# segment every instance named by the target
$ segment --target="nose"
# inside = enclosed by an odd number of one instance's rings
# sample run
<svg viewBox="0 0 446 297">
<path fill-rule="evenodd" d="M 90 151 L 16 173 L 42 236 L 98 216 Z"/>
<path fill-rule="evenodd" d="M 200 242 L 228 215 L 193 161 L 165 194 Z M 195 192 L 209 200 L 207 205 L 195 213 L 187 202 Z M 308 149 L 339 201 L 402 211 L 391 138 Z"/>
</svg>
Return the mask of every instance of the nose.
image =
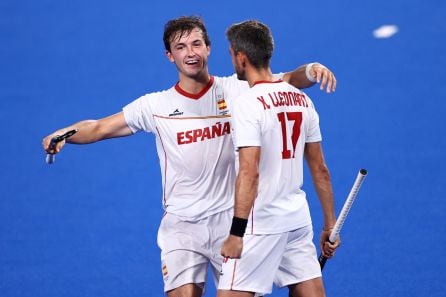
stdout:
<svg viewBox="0 0 446 297">
<path fill-rule="evenodd" d="M 188 46 L 187 49 L 187 55 L 190 56 L 194 56 L 195 54 L 194 50 L 192 46 Z"/>
</svg>

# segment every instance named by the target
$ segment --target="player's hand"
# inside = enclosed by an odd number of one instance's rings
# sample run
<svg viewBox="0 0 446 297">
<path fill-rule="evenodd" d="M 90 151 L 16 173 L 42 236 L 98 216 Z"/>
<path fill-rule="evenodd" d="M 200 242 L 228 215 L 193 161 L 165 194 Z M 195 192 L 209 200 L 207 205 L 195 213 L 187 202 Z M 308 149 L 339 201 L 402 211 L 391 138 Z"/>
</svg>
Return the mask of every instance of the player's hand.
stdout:
<svg viewBox="0 0 446 297">
<path fill-rule="evenodd" d="M 221 255 L 226 258 L 237 259 L 239 259 L 241 256 L 243 248 L 243 238 L 241 237 L 236 236 L 232 235 L 229 235 L 229 236 L 225 241 L 221 249 Z"/>
<path fill-rule="evenodd" d="M 50 141 L 55 137 L 63 134 L 63 132 L 57 131 L 47 136 L 43 139 L 42 144 L 44 151 L 49 154 L 55 154 L 59 153 L 66 142 L 65 140 L 60 141 L 54 145 L 55 144 Z"/>
<path fill-rule="evenodd" d="M 323 256 L 329 259 L 333 257 L 336 249 L 340 246 L 341 242 L 340 237 L 339 235 L 336 241 L 337 242 L 332 243 L 329 241 L 329 237 L 331 232 L 331 228 L 330 230 L 324 230 L 321 232 L 320 241 L 320 249 Z"/>
<path fill-rule="evenodd" d="M 337 82 L 335 77 L 333 73 L 325 66 L 319 63 L 314 63 L 311 67 L 309 73 L 316 81 L 318 83 L 320 83 L 320 90 L 323 90 L 325 87 L 327 93 L 330 93 L 335 91 Z"/>
</svg>

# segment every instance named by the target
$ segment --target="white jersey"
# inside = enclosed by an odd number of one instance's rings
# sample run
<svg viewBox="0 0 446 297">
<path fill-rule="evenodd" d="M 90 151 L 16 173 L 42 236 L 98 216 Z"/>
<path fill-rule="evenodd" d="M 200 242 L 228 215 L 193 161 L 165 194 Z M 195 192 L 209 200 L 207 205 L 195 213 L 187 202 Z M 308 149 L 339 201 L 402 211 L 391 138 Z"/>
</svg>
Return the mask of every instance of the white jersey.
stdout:
<svg viewBox="0 0 446 297">
<path fill-rule="evenodd" d="M 261 146 L 258 194 L 255 200 L 249 219 L 247 230 L 247 234 L 271 234 L 289 231 L 311 224 L 311 219 L 305 193 L 301 188 L 303 181 L 303 156 L 305 143 L 321 141 L 318 115 L 309 97 L 301 91 L 280 80 L 276 82 L 259 82 L 233 102 L 232 110 L 233 114 L 234 142 L 235 147 Z"/>
<path fill-rule="evenodd" d="M 163 191 L 163 205 L 166 212 L 174 214 L 186 220 L 198 220 L 208 216 L 228 209 L 233 206 L 233 199 L 235 179 L 234 154 L 231 136 L 230 115 L 229 111 L 230 99 L 236 97 L 242 92 L 249 89 L 247 82 L 239 81 L 234 74 L 230 77 L 211 77 L 209 84 L 198 94 L 190 94 L 181 89 L 178 84 L 167 90 L 160 92 L 148 94 L 137 99 L 123 108 L 124 117 L 129 127 L 134 133 L 141 130 L 154 133 L 156 137 L 156 145 L 161 168 Z"/>
</svg>

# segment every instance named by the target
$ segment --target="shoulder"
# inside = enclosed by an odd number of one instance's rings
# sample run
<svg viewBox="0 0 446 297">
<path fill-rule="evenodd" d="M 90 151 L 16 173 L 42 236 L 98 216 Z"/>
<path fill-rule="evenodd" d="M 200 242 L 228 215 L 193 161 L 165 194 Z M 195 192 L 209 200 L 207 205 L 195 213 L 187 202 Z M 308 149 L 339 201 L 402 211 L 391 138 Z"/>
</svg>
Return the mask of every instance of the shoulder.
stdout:
<svg viewBox="0 0 446 297">
<path fill-rule="evenodd" d="M 311 98 L 304 92 L 300 90 L 299 90 L 300 92 L 304 97 L 309 108 L 314 110 L 316 109 L 314 104 Z"/>
<path fill-rule="evenodd" d="M 234 108 L 241 109 L 249 109 L 256 108 L 257 104 L 255 103 L 259 100 L 255 99 L 258 97 L 259 91 L 255 86 L 252 88 L 250 88 L 244 91 L 236 97 L 233 101 Z"/>
<path fill-rule="evenodd" d="M 172 88 L 169 89 L 150 93 L 145 94 L 134 100 L 128 104 L 123 108 L 124 114 L 129 115 L 144 115 L 146 116 L 158 113 L 159 111 L 163 109 L 163 102 L 169 101 L 169 99 L 172 95 Z"/>
<path fill-rule="evenodd" d="M 233 75 L 229 76 L 214 76 L 214 78 L 215 84 L 225 86 L 231 86 L 248 87 L 248 83 L 245 81 L 240 80 L 238 79 L 236 74 L 234 73 Z"/>
<path fill-rule="evenodd" d="M 217 82 L 221 83 L 222 82 L 227 82 L 231 81 L 238 80 L 236 76 L 236 74 L 232 74 L 234 75 L 226 76 L 214 76 L 213 74 L 214 81 Z"/>
<path fill-rule="evenodd" d="M 145 94 L 134 100 L 134 101 L 130 104 L 135 103 L 142 105 L 152 106 L 160 104 L 165 101 L 172 96 L 176 92 L 172 86 L 171 88 L 170 88 L 166 90 L 158 91 Z"/>
<path fill-rule="evenodd" d="M 150 101 L 162 100 L 164 98 L 169 97 L 173 94 L 171 93 L 176 93 L 176 92 L 173 86 L 171 88 L 164 90 L 148 93 L 138 98 L 137 100 Z"/>
</svg>

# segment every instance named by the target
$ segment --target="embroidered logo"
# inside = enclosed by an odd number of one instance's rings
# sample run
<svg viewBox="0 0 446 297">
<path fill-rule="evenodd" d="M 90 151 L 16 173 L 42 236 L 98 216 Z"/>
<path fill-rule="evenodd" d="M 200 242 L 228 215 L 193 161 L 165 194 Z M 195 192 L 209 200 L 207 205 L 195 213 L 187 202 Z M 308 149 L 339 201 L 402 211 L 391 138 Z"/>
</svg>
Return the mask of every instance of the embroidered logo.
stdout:
<svg viewBox="0 0 446 297">
<path fill-rule="evenodd" d="M 170 112 L 169 117 L 172 116 L 176 116 L 183 115 L 183 112 L 180 112 L 178 108 L 176 109 L 171 113 Z"/>
</svg>

